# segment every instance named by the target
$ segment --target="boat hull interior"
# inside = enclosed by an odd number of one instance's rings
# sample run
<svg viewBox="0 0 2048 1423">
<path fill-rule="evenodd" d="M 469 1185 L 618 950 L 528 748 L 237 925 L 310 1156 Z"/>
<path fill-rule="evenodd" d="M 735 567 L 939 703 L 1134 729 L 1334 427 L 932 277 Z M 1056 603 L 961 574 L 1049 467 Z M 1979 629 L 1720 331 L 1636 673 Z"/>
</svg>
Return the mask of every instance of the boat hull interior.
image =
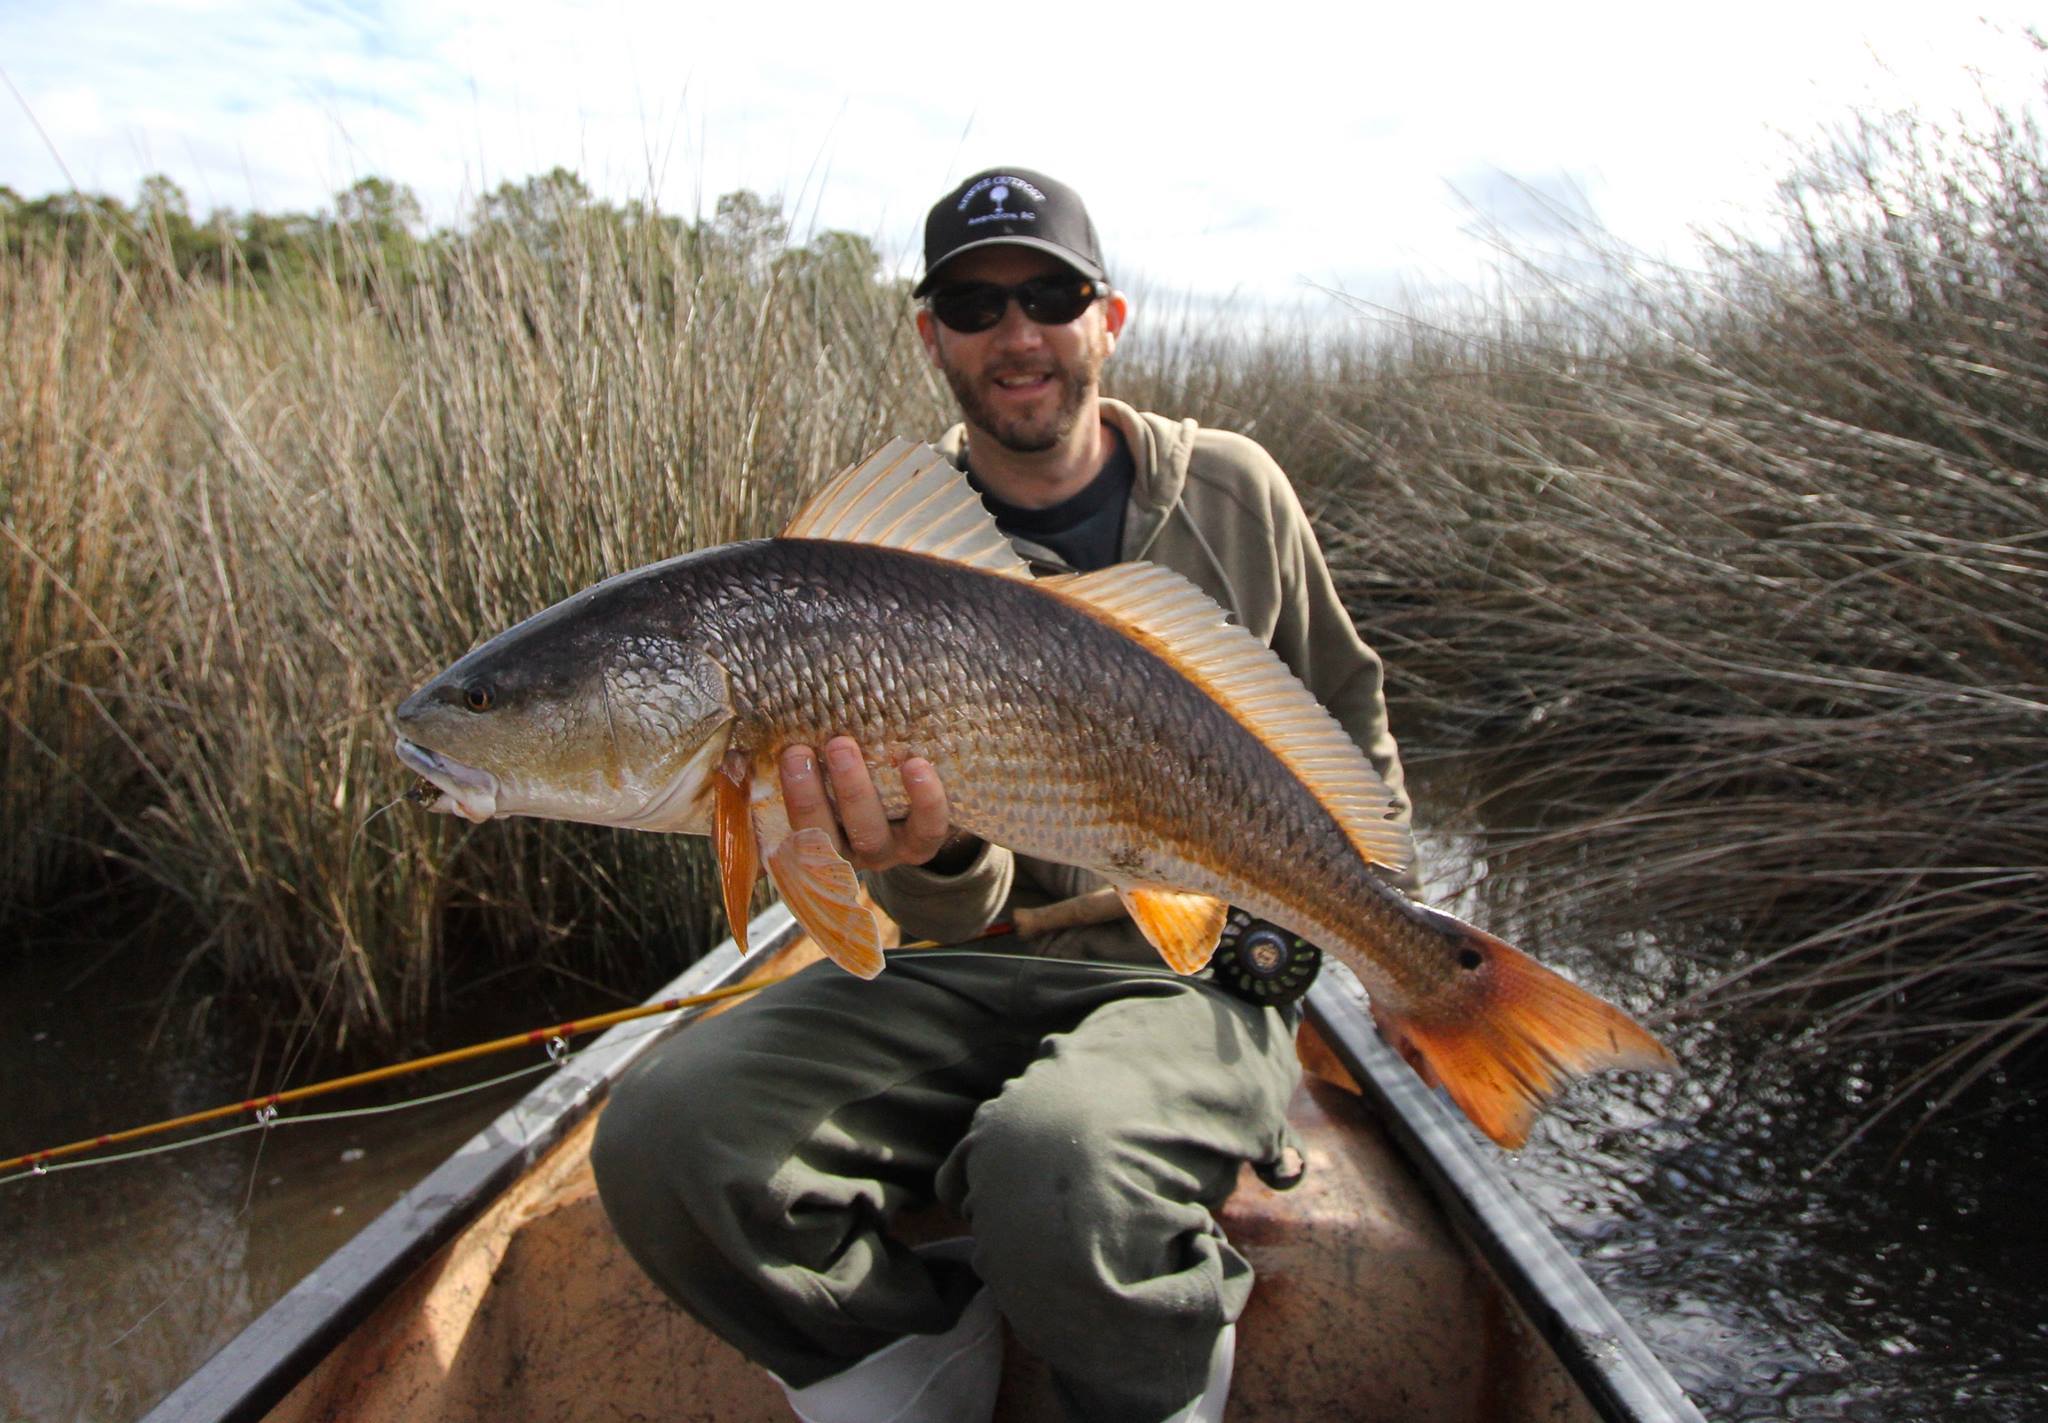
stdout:
<svg viewBox="0 0 2048 1423">
<path fill-rule="evenodd" d="M 1346 1076 L 1309 1029 L 1303 1056 L 1313 1070 L 1297 1091 L 1291 1113 L 1309 1168 L 1294 1189 L 1273 1191 L 1247 1170 L 1223 1214 L 1225 1230 L 1254 1263 L 1258 1281 L 1241 1323 L 1231 1419 L 1409 1419 L 1583 1423 L 1597 1416 L 1485 1266 L 1468 1250 L 1364 1100 L 1334 1080 Z M 779 1389 L 768 1377 L 662 1297 L 625 1252 L 605 1220 L 587 1161 L 596 1115 L 590 1116 L 370 1314 L 267 1414 L 272 1423 L 321 1423 L 349 1419 L 523 1420 L 644 1419 L 733 1423 L 790 1418 Z M 1059 1418 L 1046 1368 L 1009 1338 L 998 1420 Z M 907 1235 L 959 1234 L 961 1223 L 927 1217 L 906 1222 Z"/>
</svg>

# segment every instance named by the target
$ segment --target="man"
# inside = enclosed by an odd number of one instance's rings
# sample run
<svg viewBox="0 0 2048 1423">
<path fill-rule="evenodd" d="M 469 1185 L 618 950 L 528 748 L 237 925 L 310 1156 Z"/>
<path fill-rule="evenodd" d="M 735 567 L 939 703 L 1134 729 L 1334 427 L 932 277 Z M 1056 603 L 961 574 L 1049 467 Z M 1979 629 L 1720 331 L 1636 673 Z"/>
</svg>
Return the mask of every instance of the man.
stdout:
<svg viewBox="0 0 2048 1423">
<path fill-rule="evenodd" d="M 1212 1220 L 1245 1160 L 1270 1167 L 1286 1146 L 1285 1106 L 1297 1076 L 1289 1016 L 1165 970 L 1129 922 L 1048 936 L 897 955 L 872 983 L 823 965 L 663 1044 L 621 1081 L 593 1151 L 603 1201 L 636 1260 L 683 1306 L 776 1374 L 803 1420 L 985 1420 L 993 1403 L 1002 1317 L 1048 1365 L 1070 1415 L 1101 1420 L 1221 1419 L 1235 1320 L 1250 1290 L 1250 1268 Z M 1130 319 L 1129 299 L 1109 286 L 1093 225 L 1074 191 L 1031 170 L 1003 168 L 971 177 L 930 211 L 916 327 L 965 417 L 941 442 L 1033 566 L 1068 572 L 1144 558 L 1187 575 L 1272 646 L 1365 749 L 1407 813 L 1397 752 L 1387 727 L 1379 664 L 1345 616 L 1299 502 L 1274 462 L 1249 439 L 1134 410 L 1099 394 L 1100 371 Z M 791 824 L 831 833 L 908 937 L 958 944 L 1021 906 L 1049 903 L 1096 887 L 1086 874 L 949 833 L 944 787 L 924 760 L 904 762 L 908 815 L 889 821 L 855 742 L 838 737 L 820 749 L 791 747 L 780 767 Z M 970 1240 L 914 1250 L 888 1233 L 899 1210 L 937 1200 L 969 1223 Z"/>
</svg>

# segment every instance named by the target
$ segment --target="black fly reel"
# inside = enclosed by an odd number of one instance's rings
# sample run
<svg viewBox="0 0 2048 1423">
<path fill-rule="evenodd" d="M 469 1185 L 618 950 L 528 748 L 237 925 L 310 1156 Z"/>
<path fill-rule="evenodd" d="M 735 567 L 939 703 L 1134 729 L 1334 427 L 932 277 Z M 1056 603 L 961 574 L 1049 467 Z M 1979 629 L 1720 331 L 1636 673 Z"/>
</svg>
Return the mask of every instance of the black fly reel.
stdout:
<svg viewBox="0 0 2048 1423">
<path fill-rule="evenodd" d="M 1211 961 L 1215 981 L 1235 995 L 1257 1005 L 1283 1007 L 1299 1000 L 1308 990 L 1321 967 L 1322 953 L 1316 946 L 1270 922 L 1254 918 L 1244 910 L 1231 907 Z"/>
</svg>

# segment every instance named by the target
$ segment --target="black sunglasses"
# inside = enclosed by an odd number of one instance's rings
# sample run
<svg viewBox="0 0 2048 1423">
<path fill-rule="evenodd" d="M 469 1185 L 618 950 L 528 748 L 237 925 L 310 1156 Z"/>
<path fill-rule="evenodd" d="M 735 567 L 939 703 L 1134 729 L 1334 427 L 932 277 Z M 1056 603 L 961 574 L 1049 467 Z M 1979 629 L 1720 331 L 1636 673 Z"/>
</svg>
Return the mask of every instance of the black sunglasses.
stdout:
<svg viewBox="0 0 2048 1423">
<path fill-rule="evenodd" d="M 1062 325 L 1072 322 L 1109 290 L 1105 283 L 1076 274 L 1045 274 L 1011 286 L 985 282 L 959 282 L 938 287 L 927 296 L 927 307 L 944 326 L 963 334 L 989 330 L 1001 321 L 1013 296 L 1027 318 L 1040 325 Z"/>
</svg>

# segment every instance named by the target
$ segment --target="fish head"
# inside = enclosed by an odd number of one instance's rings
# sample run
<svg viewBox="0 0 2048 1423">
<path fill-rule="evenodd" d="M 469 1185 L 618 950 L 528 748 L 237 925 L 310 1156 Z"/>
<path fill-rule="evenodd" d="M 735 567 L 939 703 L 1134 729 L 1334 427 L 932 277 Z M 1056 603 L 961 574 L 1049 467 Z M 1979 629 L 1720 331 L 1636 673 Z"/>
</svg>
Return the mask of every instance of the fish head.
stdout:
<svg viewBox="0 0 2048 1423">
<path fill-rule="evenodd" d="M 397 757 L 439 792 L 428 808 L 479 822 L 498 816 L 523 815 L 636 828 L 704 833 L 710 824 L 709 778 L 723 756 L 732 713 L 725 670 L 686 626 L 656 626 L 602 596 L 604 585 L 548 610 L 477 647 L 412 693 L 394 712 Z"/>
</svg>

